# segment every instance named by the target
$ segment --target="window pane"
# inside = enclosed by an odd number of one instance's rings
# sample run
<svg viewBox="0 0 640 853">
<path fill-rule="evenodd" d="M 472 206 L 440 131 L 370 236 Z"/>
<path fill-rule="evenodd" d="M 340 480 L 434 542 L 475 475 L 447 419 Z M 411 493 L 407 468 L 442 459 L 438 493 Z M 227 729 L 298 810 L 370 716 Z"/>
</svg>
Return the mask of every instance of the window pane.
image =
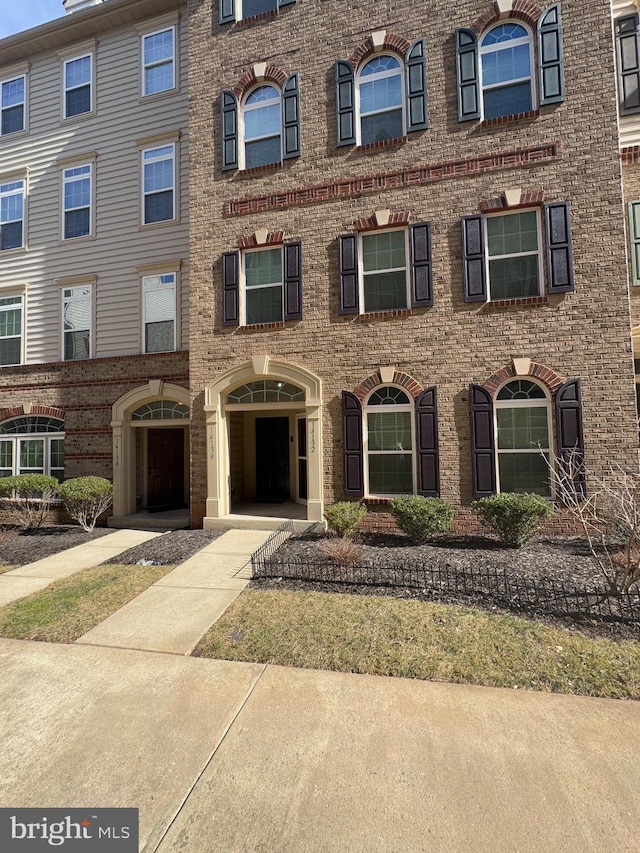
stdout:
<svg viewBox="0 0 640 853">
<path fill-rule="evenodd" d="M 144 61 L 145 65 L 161 62 L 173 58 L 173 30 L 169 29 L 149 36 L 144 37 Z"/>
<path fill-rule="evenodd" d="M 50 443 L 51 463 L 51 469 L 55 468 L 60 469 L 64 468 L 64 439 L 52 439 Z"/>
<path fill-rule="evenodd" d="M 87 208 L 65 212 L 65 225 L 64 236 L 66 239 L 90 235 L 90 210 Z"/>
<path fill-rule="evenodd" d="M 532 492 L 546 497 L 550 497 L 549 478 L 549 471 L 545 457 L 538 453 L 513 454 L 501 453 L 498 458 L 499 467 L 500 487 L 501 492 Z"/>
<path fill-rule="evenodd" d="M 548 420 L 548 411 L 545 405 L 536 407 L 508 408 L 497 408 L 496 413 L 499 449 L 531 449 L 539 446 L 544 449 L 548 449 L 549 445 Z"/>
<path fill-rule="evenodd" d="M 144 207 L 145 205 L 145 224 L 173 219 L 173 190 L 168 191 L 155 193 L 145 196 Z"/>
<path fill-rule="evenodd" d="M 491 300 L 498 299 L 521 298 L 539 295 L 538 268 L 538 258 L 536 254 L 529 256 L 509 258 L 489 261 L 490 288 Z"/>
<path fill-rule="evenodd" d="M 275 10 L 277 7 L 276 0 L 242 0 L 242 18 L 248 18 L 269 11 Z"/>
<path fill-rule="evenodd" d="M 22 221 L 18 222 L 0 225 L 0 246 L 2 250 L 7 250 L 13 248 L 18 248 L 22 246 Z"/>
<path fill-rule="evenodd" d="M 244 114 L 244 131 L 246 140 L 250 140 L 261 137 L 266 137 L 280 134 L 281 122 L 281 107 L 279 102 L 271 105 L 252 109 L 245 109 Z"/>
<path fill-rule="evenodd" d="M 403 454 L 387 455 L 381 454 L 379 455 L 369 455 L 369 493 L 374 494 L 412 494 L 413 490 L 412 467 L 412 454 Z"/>
<path fill-rule="evenodd" d="M 23 192 L 12 192 L 8 195 L 3 195 L 0 199 L 0 222 L 7 223 L 22 219 L 23 213 Z"/>
<path fill-rule="evenodd" d="M 170 62 L 145 69 L 145 93 L 148 95 L 172 89 L 174 85 L 173 80 L 173 63 Z"/>
<path fill-rule="evenodd" d="M 378 234 L 366 235 L 362 237 L 363 271 L 385 270 L 402 268 L 406 267 L 405 252 L 405 230 L 400 230 Z"/>
<path fill-rule="evenodd" d="M 535 211 L 528 211 L 524 213 L 502 216 L 490 217 L 486 219 L 487 226 L 488 252 L 490 256 L 512 254 L 538 250 L 537 223 L 537 215 Z"/>
<path fill-rule="evenodd" d="M 90 298 L 78 299 L 65 303 L 63 312 L 64 330 L 66 331 L 87 330 L 90 326 Z"/>
<path fill-rule="evenodd" d="M 364 312 L 400 309 L 407 308 L 406 272 L 402 272 L 369 274 L 364 277 Z"/>
<path fill-rule="evenodd" d="M 411 412 L 379 411 L 381 412 L 369 412 L 367 416 L 368 434 L 368 447 L 370 451 L 386 450 L 403 451 L 411 451 Z"/>
<path fill-rule="evenodd" d="M 14 338 L 10 339 L 0 339 L 0 364 L 5 365 L 14 365 L 20 363 L 21 342 L 20 338 Z"/>
<path fill-rule="evenodd" d="M 2 110 L 1 134 L 4 135 L 13 132 L 24 130 L 24 105 L 13 106 Z"/>
<path fill-rule="evenodd" d="M 402 86 L 400 73 L 380 79 L 375 79 L 360 84 L 360 109 L 362 113 L 389 109 L 393 107 L 402 106 Z"/>
<path fill-rule="evenodd" d="M 281 152 L 280 135 L 274 138 L 261 140 L 258 142 L 247 143 L 245 147 L 245 168 L 250 168 L 273 163 L 277 163 L 281 161 Z"/>
<path fill-rule="evenodd" d="M 72 208 L 87 207 L 90 205 L 91 190 L 91 182 L 89 177 L 76 180 L 66 181 L 64 187 L 64 203 L 67 210 Z"/>
<path fill-rule="evenodd" d="M 147 162 L 144 166 L 144 188 L 145 192 L 150 192 L 164 190 L 173 188 L 174 174 L 173 158 L 169 158 L 153 162 Z"/>
<path fill-rule="evenodd" d="M 154 290 L 147 290 L 145 293 L 145 322 L 155 322 L 169 320 L 173 320 L 175 315 L 175 292 L 173 287 Z"/>
<path fill-rule="evenodd" d="M 19 456 L 20 473 L 26 469 L 31 472 L 44 473 L 44 439 L 24 439 L 19 442 L 20 449 Z"/>
<path fill-rule="evenodd" d="M 15 106 L 24 102 L 24 91 L 25 81 L 24 77 L 2 83 L 1 107 L 4 108 Z"/>
<path fill-rule="evenodd" d="M 2 441 L 0 444 L 0 477 L 12 476 L 13 471 L 13 442 L 9 441 Z"/>
<path fill-rule="evenodd" d="M 280 248 L 257 252 L 247 252 L 245 255 L 245 278 L 247 287 L 282 282 L 282 252 Z"/>
<path fill-rule="evenodd" d="M 85 359 L 90 357 L 90 330 L 84 330 L 82 331 L 66 331 L 64 334 L 64 360 L 72 360 Z"/>
<path fill-rule="evenodd" d="M 91 97 L 90 86 L 86 85 L 66 92 L 66 116 L 70 117 L 91 111 Z"/>
<path fill-rule="evenodd" d="M 12 310 L 4 310 L 0 311 L 0 337 L 6 337 L 20 335 L 21 331 L 21 309 Z"/>
<path fill-rule="evenodd" d="M 395 139 L 403 136 L 402 110 L 394 110 L 392 111 L 363 117 L 361 120 L 361 144 L 365 145 L 374 142 L 389 139 Z"/>
<path fill-rule="evenodd" d="M 281 285 L 279 286 L 262 288 L 253 290 L 246 291 L 246 324 L 277 322 L 283 320 L 283 289 Z"/>
<path fill-rule="evenodd" d="M 485 86 L 503 83 L 525 77 L 529 77 L 531 73 L 529 44 L 523 44 L 518 46 L 507 48 L 486 53 L 482 57 L 482 79 Z"/>
<path fill-rule="evenodd" d="M 518 84 L 484 91 L 484 118 L 488 119 L 496 117 L 512 115 L 523 112 L 527 112 L 532 109 L 531 92 L 531 85 L 529 81 Z"/>
<path fill-rule="evenodd" d="M 87 56 L 67 62 L 65 65 L 65 86 L 67 89 L 80 86 L 84 84 L 89 84 L 91 80 L 91 56 Z"/>
<path fill-rule="evenodd" d="M 174 337 L 174 324 L 172 320 L 170 321 L 147 323 L 145 326 L 145 352 L 165 352 L 175 350 Z"/>
</svg>

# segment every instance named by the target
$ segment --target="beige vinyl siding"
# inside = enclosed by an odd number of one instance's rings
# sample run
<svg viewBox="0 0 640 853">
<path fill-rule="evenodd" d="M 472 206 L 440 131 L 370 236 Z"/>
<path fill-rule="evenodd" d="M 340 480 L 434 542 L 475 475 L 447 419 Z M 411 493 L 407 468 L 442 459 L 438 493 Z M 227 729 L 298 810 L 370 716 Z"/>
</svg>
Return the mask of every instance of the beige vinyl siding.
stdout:
<svg viewBox="0 0 640 853">
<path fill-rule="evenodd" d="M 619 124 L 619 140 L 620 148 L 623 148 L 640 144 L 640 113 L 624 116 L 619 116 L 618 120 Z M 616 19 L 629 15 L 636 14 L 638 10 L 634 3 L 629 0 L 612 0 L 612 11 L 614 23 L 614 46 L 616 43 L 616 32 L 615 23 Z"/>
<path fill-rule="evenodd" d="M 26 363 L 61 360 L 60 289 L 55 280 L 87 274 L 97 278 L 94 293 L 94 356 L 100 357 L 141 353 L 140 281 L 137 268 L 146 264 L 182 259 L 180 298 L 180 349 L 188 348 L 188 245 L 187 32 L 186 11 L 180 12 L 178 91 L 147 99 L 140 99 L 140 28 L 129 26 L 100 34 L 95 50 L 96 114 L 62 121 L 62 59 L 56 52 L 33 57 L 28 80 L 29 100 L 29 133 L 0 138 L 0 177 L 28 169 L 27 252 L 3 252 L 0 256 L 0 289 L 24 285 L 28 287 Z M 140 159 L 138 140 L 169 132 L 181 135 L 177 146 L 179 221 L 140 229 Z M 94 165 L 95 237 L 61 241 L 61 158 L 77 157 L 79 166 L 92 151 L 96 156 Z M 149 19 L 148 30 L 157 29 L 156 19 Z"/>
</svg>

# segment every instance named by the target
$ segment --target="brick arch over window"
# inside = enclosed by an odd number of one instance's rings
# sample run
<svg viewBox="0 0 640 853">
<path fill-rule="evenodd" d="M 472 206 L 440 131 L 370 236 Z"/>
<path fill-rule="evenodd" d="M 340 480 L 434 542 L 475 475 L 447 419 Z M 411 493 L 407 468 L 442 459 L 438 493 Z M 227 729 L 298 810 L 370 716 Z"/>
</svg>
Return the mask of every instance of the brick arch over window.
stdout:
<svg viewBox="0 0 640 853">
<path fill-rule="evenodd" d="M 240 102 L 250 89 L 259 83 L 275 83 L 281 90 L 289 76 L 283 70 L 278 67 L 267 64 L 258 77 L 255 71 L 255 66 L 248 70 L 232 89 L 232 90 Z"/>
<path fill-rule="evenodd" d="M 553 394 L 564 384 L 564 378 L 547 366 L 542 364 L 530 361 L 527 373 L 518 373 L 513 363 L 502 368 L 487 379 L 483 386 L 489 393 L 493 397 L 500 386 L 510 379 L 525 376 L 531 376 L 547 386 Z"/>
<path fill-rule="evenodd" d="M 24 404 L 12 407 L 0 409 L 0 422 L 16 417 L 27 416 L 38 416 L 53 417 L 65 421 L 65 411 L 54 407 L 42 405 L 32 405 L 25 408 Z"/>
<path fill-rule="evenodd" d="M 373 41 L 372 37 L 368 36 L 366 40 L 357 48 L 352 52 L 347 61 L 352 65 L 355 70 L 367 59 L 376 52 L 387 51 L 397 54 L 404 63 L 406 53 L 411 46 L 411 42 L 399 35 L 391 33 L 385 33 L 384 41 L 381 48 L 376 48 Z"/>
<path fill-rule="evenodd" d="M 398 371 L 394 371 L 393 378 L 389 381 L 383 381 L 379 371 L 374 373 L 358 385 L 353 392 L 362 403 L 372 390 L 380 385 L 387 384 L 391 384 L 400 386 L 406 389 L 411 396 L 415 398 L 423 391 L 423 387 L 411 375 Z"/>
<path fill-rule="evenodd" d="M 502 18 L 504 18 L 520 20 L 528 24 L 535 30 L 537 22 L 543 10 L 536 4 L 528 0 L 515 0 L 511 10 L 505 14 L 501 14 L 499 7 L 497 3 L 492 3 L 490 8 L 473 22 L 469 28 L 478 35 Z"/>
</svg>

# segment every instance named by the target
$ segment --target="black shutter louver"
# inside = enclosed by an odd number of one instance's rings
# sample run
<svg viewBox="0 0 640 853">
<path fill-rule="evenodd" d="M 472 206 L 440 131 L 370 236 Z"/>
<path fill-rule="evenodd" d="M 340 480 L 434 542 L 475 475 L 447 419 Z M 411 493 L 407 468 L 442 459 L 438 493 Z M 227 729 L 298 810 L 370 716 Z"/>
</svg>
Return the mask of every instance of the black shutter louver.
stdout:
<svg viewBox="0 0 640 853">
<path fill-rule="evenodd" d="M 460 122 L 480 118 L 480 89 L 478 59 L 478 46 L 476 33 L 469 29 L 457 29 L 455 34 L 458 110 L 458 118 Z"/>
<path fill-rule="evenodd" d="M 440 492 L 437 408 L 437 390 L 435 386 L 424 390 L 415 401 L 417 446 L 417 490 L 419 495 L 434 497 L 438 497 Z"/>
<path fill-rule="evenodd" d="M 297 241 L 283 244 L 284 280 L 284 320 L 302 319 L 302 313 L 301 243 L 301 242 Z"/>
<path fill-rule="evenodd" d="M 426 43 L 424 37 L 414 43 L 406 52 L 405 61 L 406 87 L 407 96 L 406 105 L 406 121 L 407 133 L 428 128 L 427 86 L 426 67 Z"/>
<path fill-rule="evenodd" d="M 635 14 L 618 18 L 616 22 L 617 60 L 618 80 L 618 93 L 621 116 L 640 112 L 640 16 L 636 12 Z"/>
<path fill-rule="evenodd" d="M 574 379 L 566 382 L 557 390 L 556 398 L 557 461 L 563 470 L 559 473 L 571 473 L 576 497 L 583 499 L 586 497 L 586 480 L 584 466 L 584 444 L 582 418 L 582 406 L 580 380 Z"/>
<path fill-rule="evenodd" d="M 571 243 L 570 208 L 567 201 L 545 204 L 546 253 L 548 284 L 548 293 L 554 293 L 569 292 L 574 290 L 574 284 Z"/>
<path fill-rule="evenodd" d="M 472 384 L 470 388 L 470 410 L 473 494 L 476 499 L 496 493 L 495 445 L 494 430 L 494 410 L 492 397 L 486 389 L 481 386 Z"/>
<path fill-rule="evenodd" d="M 351 314 L 359 312 L 358 274 L 357 269 L 357 235 L 353 234 L 339 235 L 340 288 L 340 301 L 339 314 Z"/>
<path fill-rule="evenodd" d="M 222 112 L 222 170 L 225 171 L 238 168 L 238 102 L 234 93 L 229 90 L 225 90 L 222 94 L 221 102 Z"/>
<path fill-rule="evenodd" d="M 344 493 L 346 497 L 361 498 L 364 494 L 363 471 L 363 440 L 362 409 L 360 401 L 356 395 L 351 392 L 343 391 L 342 395 L 344 486 Z"/>
<path fill-rule="evenodd" d="M 341 146 L 355 144 L 356 139 L 355 130 L 354 80 L 354 70 L 350 62 L 338 60 L 336 64 L 335 72 L 336 86 L 337 132 L 337 145 Z"/>
<path fill-rule="evenodd" d="M 410 226 L 411 279 L 411 301 L 412 307 L 424 307 L 433 306 L 432 283 L 431 246 L 430 223 L 419 223 Z"/>
<path fill-rule="evenodd" d="M 464 302 L 486 301 L 487 295 L 483 220 L 482 216 L 469 216 L 462 219 L 463 274 L 464 280 Z"/>
<path fill-rule="evenodd" d="M 239 322 L 239 252 L 236 251 L 223 253 L 222 260 L 223 302 L 223 326 L 236 326 Z"/>
<path fill-rule="evenodd" d="M 282 121 L 283 143 L 283 159 L 299 157 L 301 152 L 300 129 L 300 118 L 299 75 L 296 71 L 286 81 L 282 90 Z"/>
<path fill-rule="evenodd" d="M 554 4 L 546 9 L 538 20 L 537 30 L 538 58 L 539 102 L 542 106 L 561 102 L 565 99 L 561 12 L 559 4 Z"/>
</svg>

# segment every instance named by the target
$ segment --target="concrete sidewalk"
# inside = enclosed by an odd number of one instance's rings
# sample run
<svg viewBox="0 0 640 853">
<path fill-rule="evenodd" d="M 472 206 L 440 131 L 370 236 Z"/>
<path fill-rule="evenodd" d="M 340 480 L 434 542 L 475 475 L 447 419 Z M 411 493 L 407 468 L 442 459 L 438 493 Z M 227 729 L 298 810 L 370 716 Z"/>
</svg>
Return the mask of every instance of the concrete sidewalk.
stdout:
<svg viewBox="0 0 640 853">
<path fill-rule="evenodd" d="M 637 703 L 226 662 L 126 650 L 0 640 L 2 750 L 0 754 L 0 807 L 87 807 L 126 806 L 140 808 L 140 849 L 147 853 L 361 853 L 636 853 L 640 820 L 640 769 L 636 752 L 640 736 L 640 707 Z"/>
<path fill-rule="evenodd" d="M 78 639 L 76 643 L 151 651 L 159 651 L 185 655 L 190 653 L 211 624 L 215 622 L 248 583 L 251 575 L 247 565 L 251 555 L 274 532 L 267 530 L 229 530 L 212 542 L 108 618 Z"/>
<path fill-rule="evenodd" d="M 96 566 L 135 546 L 163 534 L 156 532 L 133 530 L 119 530 L 7 572 L 0 575 L 0 607 L 45 588 L 54 581 L 71 575 L 83 569 Z"/>
</svg>

